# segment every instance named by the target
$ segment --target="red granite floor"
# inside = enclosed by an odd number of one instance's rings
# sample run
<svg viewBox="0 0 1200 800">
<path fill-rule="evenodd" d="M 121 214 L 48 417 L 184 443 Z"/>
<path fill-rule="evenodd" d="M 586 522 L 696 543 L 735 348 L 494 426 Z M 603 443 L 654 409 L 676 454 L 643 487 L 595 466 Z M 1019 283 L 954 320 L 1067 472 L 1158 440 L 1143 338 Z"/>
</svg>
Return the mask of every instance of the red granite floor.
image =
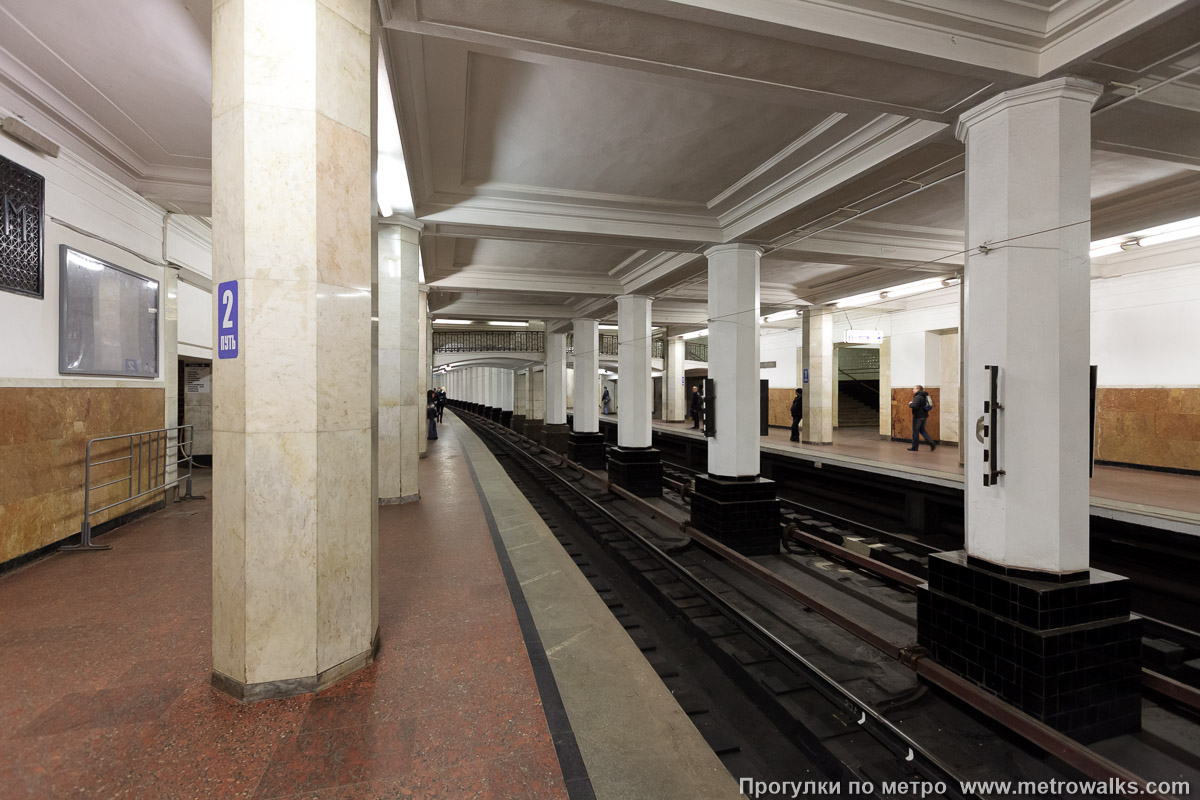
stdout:
<svg viewBox="0 0 1200 800">
<path fill-rule="evenodd" d="M 380 653 L 375 663 L 319 694 L 240 706 L 210 687 L 210 503 L 205 501 L 173 506 L 103 537 L 115 549 L 101 553 L 60 554 L 0 578 L 0 798 L 362 798 L 567 798 L 566 790 L 523 640 L 475 489 L 453 432 L 446 426 L 421 465 L 421 503 L 380 508 Z"/>
</svg>

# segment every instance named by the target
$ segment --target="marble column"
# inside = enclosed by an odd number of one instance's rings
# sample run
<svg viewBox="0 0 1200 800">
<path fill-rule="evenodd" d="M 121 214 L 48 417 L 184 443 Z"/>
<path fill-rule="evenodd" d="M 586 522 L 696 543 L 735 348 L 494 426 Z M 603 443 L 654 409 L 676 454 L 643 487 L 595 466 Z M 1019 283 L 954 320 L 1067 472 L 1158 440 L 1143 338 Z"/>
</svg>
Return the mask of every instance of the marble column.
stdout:
<svg viewBox="0 0 1200 800">
<path fill-rule="evenodd" d="M 431 348 L 432 344 L 431 325 L 428 314 L 428 286 L 419 286 L 417 296 L 417 331 L 418 335 L 417 348 L 417 402 L 419 409 L 419 417 L 418 450 L 420 459 L 426 457 L 428 445 L 428 428 L 425 416 L 427 401 L 427 392 L 430 387 L 430 367 L 432 363 Z"/>
<path fill-rule="evenodd" d="M 247 700 L 314 692 L 372 660 L 377 640 L 377 533 L 373 454 L 372 189 L 372 81 L 375 76 L 369 0 L 292 0 L 285 15 L 271 0 L 224 0 L 212 9 L 213 286 L 237 280 L 240 335 L 238 356 L 214 362 L 213 617 L 213 685 L 235 697 Z"/>
<path fill-rule="evenodd" d="M 1128 580 L 1089 568 L 1089 465 L 1090 235 L 1090 110 L 1102 87 L 1068 76 L 1006 92 L 964 113 L 956 131 L 967 147 L 966 328 L 965 414 L 987 428 L 982 437 L 966 436 L 966 550 L 931 556 L 928 585 L 918 594 L 918 639 L 941 664 L 975 680 L 1039 720 L 1086 743 L 1140 728 L 1140 626 L 1131 618 Z M 1015 651 L 1011 641 L 1033 642 Z M 1015 599 L 996 605 L 995 596 Z M 965 631 L 982 632 L 968 641 Z"/>
<path fill-rule="evenodd" d="M 384 505 L 419 499 L 418 467 L 419 443 L 424 421 L 424 405 L 419 403 L 417 374 L 419 333 L 417 324 L 419 232 L 409 226 L 380 226 L 378 237 L 378 368 L 379 380 L 378 403 L 378 445 L 377 458 L 379 502 Z"/>
<path fill-rule="evenodd" d="M 879 346 L 879 387 L 880 399 L 878 431 L 881 439 L 890 440 L 892 433 L 891 384 L 891 337 L 885 337 Z"/>
<path fill-rule="evenodd" d="M 833 315 L 830 309 L 808 307 L 804 310 L 802 322 L 803 340 L 798 368 L 802 381 L 803 394 L 802 441 L 807 444 L 832 444 L 837 364 L 834 358 L 833 339 Z"/>
<path fill-rule="evenodd" d="M 620 404 L 617 447 L 609 448 L 607 455 L 607 469 L 610 482 L 642 497 L 662 495 L 662 466 L 660 453 L 652 447 L 653 383 L 651 376 L 651 301 L 649 297 L 627 295 L 618 297 L 618 365 Z"/>
<path fill-rule="evenodd" d="M 168 485 L 179 477 L 177 457 L 180 432 L 176 429 L 181 423 L 179 415 L 178 374 L 178 267 L 168 264 L 163 270 L 163 279 L 160 290 L 163 301 L 162 306 L 163 334 L 162 374 L 165 388 L 164 407 L 164 426 L 167 430 L 166 436 L 164 482 Z M 168 491 L 165 498 L 168 502 L 177 497 L 182 496 L 191 488 L 186 485 L 180 485 Z"/>
<path fill-rule="evenodd" d="M 525 436 L 535 440 L 540 441 L 545 423 L 545 373 L 544 366 L 531 367 L 528 371 L 528 391 L 529 405 L 525 421 Z"/>
<path fill-rule="evenodd" d="M 572 429 L 568 441 L 568 458 L 587 469 L 605 469 L 605 444 L 603 435 L 599 433 L 599 376 L 599 332 L 598 321 L 589 319 L 575 319 L 573 323 L 574 361 L 574 408 Z"/>
<path fill-rule="evenodd" d="M 529 401 L 530 369 L 514 372 L 513 416 L 511 422 L 512 430 L 524 434 L 524 422 L 529 413 Z"/>
<path fill-rule="evenodd" d="M 686 341 L 679 337 L 666 337 L 664 341 L 664 364 L 663 387 L 664 392 L 662 417 L 664 421 L 684 421 L 687 415 L 687 395 L 685 383 L 685 371 Z"/>
<path fill-rule="evenodd" d="M 694 527 L 747 555 L 778 553 L 779 543 L 779 506 L 773 482 L 759 478 L 760 394 L 760 345 L 759 270 L 761 251 L 758 247 L 742 244 L 726 244 L 708 248 L 709 377 L 713 379 L 714 391 L 705 401 L 715 404 L 715 431 L 709 432 L 708 476 L 697 476 L 691 514 Z"/>
<path fill-rule="evenodd" d="M 552 450 L 565 454 L 567 450 L 568 432 L 566 409 L 566 333 L 546 333 L 545 396 L 545 421 L 543 433 L 543 443 Z"/>
<path fill-rule="evenodd" d="M 501 388 L 500 399 L 500 415 L 499 422 L 510 428 L 514 411 L 514 390 L 515 372 L 511 369 L 500 369 L 500 384 Z"/>
</svg>

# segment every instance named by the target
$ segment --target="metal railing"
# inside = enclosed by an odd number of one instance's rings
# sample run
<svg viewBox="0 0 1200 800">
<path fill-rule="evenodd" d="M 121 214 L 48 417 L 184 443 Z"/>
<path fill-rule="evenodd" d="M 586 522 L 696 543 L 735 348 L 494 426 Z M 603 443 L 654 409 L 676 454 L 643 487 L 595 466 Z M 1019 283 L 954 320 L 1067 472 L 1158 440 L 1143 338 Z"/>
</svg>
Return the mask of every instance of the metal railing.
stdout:
<svg viewBox="0 0 1200 800">
<path fill-rule="evenodd" d="M 486 352 L 544 352 L 544 332 L 540 331 L 433 331 L 433 350 L 437 353 Z"/>
<path fill-rule="evenodd" d="M 704 362 L 708 362 L 708 346 L 707 341 L 701 342 L 687 341 L 685 344 L 685 360 Z"/>
<path fill-rule="evenodd" d="M 197 499 L 192 494 L 192 425 L 186 425 L 135 433 L 94 438 L 86 442 L 83 514 L 80 544 L 60 547 L 61 551 L 90 551 L 109 550 L 112 546 L 93 544 L 91 537 L 91 517 L 116 507 L 185 482 L 186 488 L 183 499 Z M 92 469 L 124 463 L 124 473 L 93 486 Z M 92 493 L 102 489 L 123 485 L 123 489 L 108 492 L 109 497 L 120 490 L 119 498 L 100 508 L 91 508 Z M 99 448 L 102 452 L 93 461 L 93 446 L 101 443 L 112 443 Z M 186 464 L 187 474 L 180 473 L 179 467 Z M 173 451 L 176 461 L 170 461 Z"/>
</svg>

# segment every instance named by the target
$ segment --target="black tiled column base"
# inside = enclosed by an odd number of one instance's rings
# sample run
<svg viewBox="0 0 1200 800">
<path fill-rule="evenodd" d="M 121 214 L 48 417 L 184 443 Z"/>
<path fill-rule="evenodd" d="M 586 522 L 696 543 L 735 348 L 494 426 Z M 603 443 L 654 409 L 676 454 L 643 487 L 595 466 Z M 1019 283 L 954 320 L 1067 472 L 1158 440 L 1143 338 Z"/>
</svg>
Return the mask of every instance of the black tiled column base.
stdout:
<svg viewBox="0 0 1200 800">
<path fill-rule="evenodd" d="M 511 418 L 509 426 L 513 431 L 518 433 L 523 434 L 525 429 L 524 425 L 525 421 L 525 415 L 519 415 L 514 413 Z"/>
<path fill-rule="evenodd" d="M 567 424 L 545 424 L 543 428 L 542 437 L 542 442 L 544 446 L 555 452 L 562 454 L 566 454 L 568 449 L 568 437 L 571 433 Z"/>
<path fill-rule="evenodd" d="M 696 476 L 694 494 L 691 505 L 691 525 L 697 529 L 744 555 L 761 555 L 778 554 L 780 546 L 780 504 L 775 492 L 775 481 L 755 477 L 743 480 L 708 476 Z"/>
<path fill-rule="evenodd" d="M 486 419 L 491 419 L 493 407 L 489 406 L 481 406 L 477 413 L 484 417 Z"/>
<path fill-rule="evenodd" d="M 604 469 L 606 464 L 604 435 L 598 432 L 582 433 L 571 431 L 568 438 L 568 444 L 567 455 L 570 460 L 587 469 Z"/>
<path fill-rule="evenodd" d="M 1126 578 L 1090 569 L 1081 580 L 1062 582 L 1006 574 L 1001 567 L 984 566 L 959 551 L 931 555 L 929 562 L 929 584 L 918 589 L 918 640 L 938 663 L 979 684 L 1021 710 L 1084 743 L 1141 730 L 1141 618 L 1130 615 L 1130 586 Z"/>
<path fill-rule="evenodd" d="M 493 422 L 500 423 L 502 420 L 503 410 L 499 407 L 494 407 L 491 409 L 491 413 L 490 417 Z"/>
<path fill-rule="evenodd" d="M 513 411 L 509 410 L 500 411 L 499 422 L 506 427 L 512 428 Z"/>
<path fill-rule="evenodd" d="M 530 439 L 540 442 L 544 425 L 544 420 L 540 419 L 533 419 L 527 417 L 524 421 L 524 426 L 523 435 Z"/>
<path fill-rule="evenodd" d="M 609 446 L 607 450 L 607 468 L 609 481 L 639 497 L 655 497 L 662 495 L 662 464 L 660 451 L 652 448 L 624 448 Z"/>
</svg>

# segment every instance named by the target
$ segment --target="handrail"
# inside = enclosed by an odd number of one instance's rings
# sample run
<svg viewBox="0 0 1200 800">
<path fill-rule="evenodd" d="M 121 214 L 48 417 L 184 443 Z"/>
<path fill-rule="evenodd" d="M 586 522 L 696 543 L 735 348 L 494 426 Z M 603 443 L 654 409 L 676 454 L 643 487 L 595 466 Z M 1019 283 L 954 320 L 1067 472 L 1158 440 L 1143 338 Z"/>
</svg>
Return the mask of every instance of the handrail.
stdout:
<svg viewBox="0 0 1200 800">
<path fill-rule="evenodd" d="M 877 388 L 873 387 L 854 376 L 845 370 L 839 368 L 838 372 L 845 375 L 855 382 L 861 384 L 866 388 L 874 392 L 882 398 L 881 392 Z"/>
<path fill-rule="evenodd" d="M 133 433 L 99 437 L 88 440 L 85 447 L 84 504 L 79 544 L 59 547 L 60 551 L 96 551 L 112 549 L 110 545 L 100 545 L 92 543 L 90 518 L 96 514 L 185 482 L 186 488 L 182 500 L 199 499 L 192 494 L 193 442 L 193 425 L 183 425 Z M 97 509 L 91 509 L 91 492 L 122 483 L 128 485 L 124 497 Z M 127 455 L 92 461 L 92 448 L 96 443 L 128 440 Z M 126 474 L 92 486 L 92 468 L 127 461 Z M 185 476 L 177 470 L 183 464 L 188 465 Z M 168 463 L 171 451 L 176 454 L 176 460 Z M 143 475 L 147 485 L 143 490 Z M 173 468 L 175 477 L 170 479 Z"/>
</svg>

